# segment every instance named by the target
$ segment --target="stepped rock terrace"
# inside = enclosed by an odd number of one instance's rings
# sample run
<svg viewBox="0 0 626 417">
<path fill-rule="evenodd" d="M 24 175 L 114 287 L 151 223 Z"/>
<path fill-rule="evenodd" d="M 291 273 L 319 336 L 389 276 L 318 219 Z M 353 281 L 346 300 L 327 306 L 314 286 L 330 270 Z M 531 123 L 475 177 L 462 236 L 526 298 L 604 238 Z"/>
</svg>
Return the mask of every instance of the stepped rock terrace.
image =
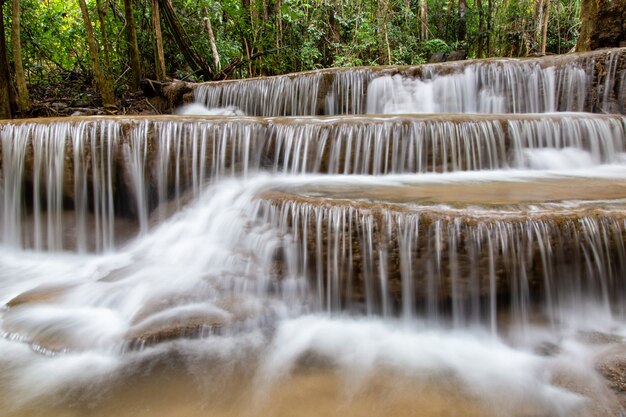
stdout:
<svg viewBox="0 0 626 417">
<path fill-rule="evenodd" d="M 198 110 L 206 116 L 106 117 L 4 121 L 0 123 L 0 408 L 1 417 L 133 416 L 149 414 L 196 416 L 389 415 L 513 417 L 618 416 L 624 413 L 623 377 L 626 361 L 626 48 L 580 54 L 517 60 L 485 60 L 410 67 L 335 69 L 276 77 L 195 85 L 196 99 L 210 107 L 239 107 Z"/>
<path fill-rule="evenodd" d="M 430 116 L 422 115 L 383 116 L 347 116 L 324 118 L 179 117 L 125 118 L 113 117 L 58 119 L 0 124 L 2 143 L 4 242 L 20 245 L 23 240 L 36 248 L 62 249 L 67 220 L 62 213 L 72 208 L 76 220 L 69 222 L 77 237 L 75 246 L 102 249 L 115 247 L 117 218 L 136 219 L 144 232 L 149 228 L 151 213 L 159 207 L 160 217 L 171 211 L 167 206 L 180 207 L 183 200 L 199 196 L 206 185 L 222 178 L 264 171 L 285 174 L 315 173 L 376 175 L 389 174 L 470 171 L 486 169 L 527 168 L 541 169 L 559 159 L 584 167 L 618 162 L 624 150 L 624 116 L 582 114 L 555 114 L 551 115 L 481 115 Z M 21 219 L 26 204 L 33 221 L 23 231 Z M 97 240 L 87 245 L 87 236 L 93 229 Z"/>
<path fill-rule="evenodd" d="M 447 315 L 451 308 L 453 322 L 458 325 L 469 318 L 480 323 L 482 314 L 495 332 L 497 311 L 502 312 L 503 306 L 496 307 L 496 301 L 514 309 L 510 317 L 526 324 L 532 303 L 549 299 L 550 309 L 558 309 L 555 304 L 577 302 L 595 293 L 599 298 L 616 296 L 610 304 L 622 315 L 624 311 L 622 297 L 624 282 L 620 277 L 626 276 L 624 180 L 570 179 L 527 180 L 510 177 L 500 182 L 413 184 L 406 178 L 398 183 L 391 181 L 376 185 L 336 181 L 329 183 L 324 181 L 294 188 L 297 192 L 269 191 L 263 194 L 262 211 L 270 223 L 290 230 L 300 255 L 293 258 L 301 260 L 288 274 L 309 276 L 311 281 L 316 282 L 319 306 L 333 310 L 356 309 L 386 315 L 399 311 L 406 317 L 413 317 L 417 305 L 422 308 L 418 315 L 436 320 Z M 563 312 L 548 311 L 549 320 L 557 320 Z M 593 207 L 596 201 L 603 201 L 602 208 Z M 493 200 L 493 193 L 501 195 Z"/>
</svg>

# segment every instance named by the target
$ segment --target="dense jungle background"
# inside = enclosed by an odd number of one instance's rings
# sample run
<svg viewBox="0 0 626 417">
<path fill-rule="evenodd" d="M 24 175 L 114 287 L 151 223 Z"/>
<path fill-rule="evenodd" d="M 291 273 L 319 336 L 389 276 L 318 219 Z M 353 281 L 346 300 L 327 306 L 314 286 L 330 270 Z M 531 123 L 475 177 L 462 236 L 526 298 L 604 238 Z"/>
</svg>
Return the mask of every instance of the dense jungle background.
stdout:
<svg viewBox="0 0 626 417">
<path fill-rule="evenodd" d="M 543 54 L 559 54 L 575 50 L 581 31 L 587 40 L 578 44 L 578 51 L 607 45 L 590 45 L 589 37 L 596 29 L 591 19 L 610 12 L 605 4 L 621 2 L 606 0 L 244 0 L 1 0 L 0 59 L 0 116 L 4 118 L 19 116 L 47 116 L 67 113 L 66 109 L 104 108 L 109 113 L 142 111 L 133 107 L 142 96 L 141 81 L 175 79 L 196 82 L 272 75 L 343 66 L 414 65 L 436 60 L 498 56 L 515 57 Z M 623 10 L 609 26 L 623 28 Z"/>
</svg>

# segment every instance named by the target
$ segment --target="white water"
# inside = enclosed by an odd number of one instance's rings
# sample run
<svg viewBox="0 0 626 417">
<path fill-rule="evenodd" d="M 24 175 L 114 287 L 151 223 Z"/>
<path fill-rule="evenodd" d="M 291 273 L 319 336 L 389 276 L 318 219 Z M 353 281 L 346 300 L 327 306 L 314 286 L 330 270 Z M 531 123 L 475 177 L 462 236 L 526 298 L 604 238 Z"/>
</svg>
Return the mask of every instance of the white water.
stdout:
<svg viewBox="0 0 626 417">
<path fill-rule="evenodd" d="M 143 237 L 110 254 L 88 256 L 69 253 L 32 252 L 3 248 L 0 252 L 0 275 L 2 303 L 32 288 L 67 288 L 47 302 L 14 307 L 2 313 L 2 328 L 10 329 L 1 343 L 0 380 L 6 397 L 4 406 L 17 408 L 67 392 L 98 386 L 133 366 L 171 348 L 190 358 L 206 357 L 234 363 L 259 362 L 251 385 L 258 402 L 272 393 L 272 387 L 297 370 L 302 358 L 312 358 L 340 370 L 347 393 L 355 394 L 381 371 L 395 373 L 416 381 L 456 380 L 468 396 L 477 396 L 499 415 L 514 415 L 530 401 L 536 409 L 554 416 L 566 416 L 586 405 L 584 397 L 552 383 L 564 361 L 576 360 L 582 373 L 593 373 L 591 358 L 602 350 L 588 347 L 576 339 L 579 330 L 605 331 L 625 336 L 624 325 L 599 305 L 587 310 L 602 312 L 588 329 L 588 323 L 573 320 L 543 332 L 512 333 L 518 338 L 508 341 L 479 328 L 442 331 L 436 326 L 416 319 L 401 322 L 394 319 L 341 317 L 313 314 L 317 309 L 305 278 L 292 272 L 282 281 L 273 280 L 271 261 L 281 244 L 282 233 L 257 219 L 252 201 L 259 192 L 279 186 L 326 182 L 368 183 L 372 177 L 335 178 L 331 177 L 282 178 L 259 176 L 249 180 L 223 180 L 211 188 L 204 196 Z M 138 329 L 185 316 L 218 319 L 224 326 L 218 338 L 184 341 L 126 354 L 128 335 Z M 458 174 L 377 178 L 376 182 L 390 186 L 412 180 L 449 182 L 469 180 Z M 502 172 L 474 173 L 475 180 L 524 180 L 528 171 Z M 546 343 L 555 343 L 562 351 L 552 358 L 539 355 L 533 350 Z M 568 172 L 535 173 L 529 178 L 562 176 Z M 606 167 L 606 175 L 624 177 L 623 170 Z M 602 176 L 601 169 L 572 174 Z M 60 349 L 66 353 L 47 358 L 39 353 L 54 354 Z M 219 377 L 208 372 L 202 379 Z"/>
<path fill-rule="evenodd" d="M 201 104 L 197 103 L 192 103 L 183 106 L 176 110 L 175 114 L 184 115 L 194 115 L 203 116 L 210 115 L 233 116 L 245 116 L 245 113 L 236 107 L 232 106 L 221 108 L 208 108 Z"/>
<path fill-rule="evenodd" d="M 584 69 L 576 66 L 561 68 L 550 67 L 543 69 L 535 64 L 520 63 L 515 65 L 503 61 L 500 66 L 496 63 L 480 64 L 466 67 L 464 71 L 457 74 L 438 76 L 432 78 L 414 79 L 398 75 L 378 77 L 370 82 L 367 99 L 367 113 L 373 114 L 388 113 L 397 114 L 414 113 L 539 113 L 561 111 L 575 111 L 580 112 L 584 109 L 589 80 Z"/>
<path fill-rule="evenodd" d="M 528 149 L 523 152 L 521 156 L 521 164 L 530 168 L 539 170 L 544 169 L 590 168 L 597 164 L 590 153 L 573 148 L 554 149 L 550 148 L 544 149 Z"/>
</svg>

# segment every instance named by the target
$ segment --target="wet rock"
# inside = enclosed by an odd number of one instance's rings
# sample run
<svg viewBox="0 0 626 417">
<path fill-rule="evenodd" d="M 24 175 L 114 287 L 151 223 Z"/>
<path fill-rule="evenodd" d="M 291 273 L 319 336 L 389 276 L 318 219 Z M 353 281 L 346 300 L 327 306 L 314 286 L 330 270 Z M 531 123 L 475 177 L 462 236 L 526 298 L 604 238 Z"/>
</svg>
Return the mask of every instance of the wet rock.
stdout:
<svg viewBox="0 0 626 417">
<path fill-rule="evenodd" d="M 552 357 L 557 355 L 562 351 L 559 345 L 554 343 L 548 342 L 544 342 L 535 347 L 534 352 L 539 355 L 548 357 Z"/>
<path fill-rule="evenodd" d="M 450 52 L 447 57 L 447 61 L 456 61 L 465 60 L 467 57 L 467 51 L 465 50 L 456 50 Z"/>
<path fill-rule="evenodd" d="M 622 396 L 622 403 L 626 408 L 626 357 L 621 359 L 601 364 L 599 367 L 602 374 L 607 380 L 611 388 Z"/>
<path fill-rule="evenodd" d="M 599 345 L 615 344 L 624 343 L 625 339 L 620 335 L 610 334 L 598 332 L 582 332 L 578 334 L 578 339 L 588 344 Z"/>
<path fill-rule="evenodd" d="M 31 304 L 37 304 L 46 303 L 57 300 L 65 295 L 74 286 L 68 285 L 62 285 L 58 286 L 41 286 L 25 292 L 15 297 L 5 304 L 9 308 L 14 308 L 22 305 Z"/>
<path fill-rule="evenodd" d="M 626 415 L 626 343 L 621 343 L 604 353 L 598 362 L 597 369 L 605 379 L 608 387 L 615 393 L 622 407 L 622 414 L 619 416 Z"/>
<path fill-rule="evenodd" d="M 439 63 L 447 61 L 447 53 L 443 52 L 439 52 L 432 54 L 428 62 L 431 63 Z"/>
<path fill-rule="evenodd" d="M 601 233 L 614 236 L 606 247 L 596 249 L 615 259 L 624 258 L 622 240 L 626 238 L 626 229 L 621 225 L 625 215 L 619 208 L 609 215 L 606 211 L 598 218 L 594 212 L 561 211 L 529 212 L 499 208 L 490 215 L 476 213 L 472 207 L 450 211 L 433 206 L 421 205 L 414 209 L 408 200 L 406 205 L 378 200 L 368 201 L 369 187 L 359 187 L 360 199 L 356 200 L 345 190 L 337 194 L 312 196 L 271 192 L 262 194 L 269 211 L 277 213 L 275 218 L 286 230 L 299 230 L 298 246 L 306 249 L 307 264 L 301 274 L 309 277 L 321 294 L 333 294 L 328 298 L 335 309 L 369 304 L 376 311 L 383 308 L 383 295 L 386 293 L 389 312 L 401 309 L 408 279 L 418 313 L 441 311 L 443 315 L 452 308 L 467 309 L 471 303 L 480 304 L 491 295 L 497 297 L 498 308 L 503 308 L 509 300 L 515 298 L 517 282 L 511 277 L 522 276 L 530 298 L 541 298 L 547 273 L 553 290 L 569 286 L 567 277 L 585 273 L 584 250 L 592 242 L 576 237 L 587 233 L 578 228 L 587 221 L 607 230 Z M 546 257 L 542 239 L 555 243 L 550 256 Z M 382 287 L 378 278 L 380 271 L 384 272 L 386 288 Z M 396 193 L 405 196 L 411 193 L 400 186 Z M 610 291 L 619 294 L 619 284 L 615 283 Z M 543 230 L 541 239 L 535 237 L 535 230 Z M 616 277 L 626 274 L 626 270 L 614 271 Z M 500 245 L 514 245 L 514 253 L 508 253 L 512 248 Z M 287 219 L 300 219 L 294 225 Z M 502 215 L 502 211 L 509 212 L 512 216 Z M 572 259 L 578 260 L 574 266 L 570 264 Z"/>
<path fill-rule="evenodd" d="M 69 324 L 62 320 L 54 319 L 48 320 L 48 318 L 41 315 L 37 316 L 33 314 L 32 305 L 28 304 L 22 304 L 8 310 L 3 317 L 2 326 L 0 330 L 4 338 L 25 343 L 29 345 L 36 352 L 46 355 L 52 355 L 72 351 L 82 351 L 90 347 L 88 341 L 77 338 L 75 333 Z"/>
<path fill-rule="evenodd" d="M 65 109 L 68 107 L 69 107 L 67 103 L 61 102 L 55 102 L 50 105 L 50 106 L 57 111 L 60 111 Z"/>
<path fill-rule="evenodd" d="M 145 95 L 149 98 L 154 106 L 155 102 L 152 99 L 158 98 L 164 101 L 155 106 L 162 113 L 172 113 L 173 109 L 178 107 L 185 103 L 189 102 L 190 97 L 193 97 L 188 94 L 193 92 L 192 84 L 180 80 L 164 81 L 163 82 L 145 79 L 141 83 L 141 87 Z"/>
<path fill-rule="evenodd" d="M 132 349 L 136 349 L 182 338 L 186 338 L 205 337 L 211 335 L 219 335 L 230 324 L 230 318 L 228 314 L 208 313 L 195 312 L 186 314 L 182 313 L 167 317 L 155 317 L 149 318 L 129 330 L 124 339 Z"/>
<path fill-rule="evenodd" d="M 82 108 L 86 108 L 90 106 L 90 102 L 86 100 L 76 100 L 72 102 L 71 106 L 74 107 Z"/>
</svg>

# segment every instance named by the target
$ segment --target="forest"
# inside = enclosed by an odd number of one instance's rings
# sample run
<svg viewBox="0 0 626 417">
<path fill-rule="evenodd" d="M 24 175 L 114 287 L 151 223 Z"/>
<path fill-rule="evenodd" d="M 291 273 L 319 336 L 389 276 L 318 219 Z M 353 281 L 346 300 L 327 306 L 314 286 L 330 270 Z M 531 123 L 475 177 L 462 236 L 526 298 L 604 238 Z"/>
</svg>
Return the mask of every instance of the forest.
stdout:
<svg viewBox="0 0 626 417">
<path fill-rule="evenodd" d="M 141 80 L 179 79 L 193 82 L 264 76 L 332 67 L 394 65 L 414 65 L 428 62 L 436 53 L 442 60 L 451 50 L 471 58 L 498 56 L 509 57 L 565 53 L 575 49 L 581 25 L 581 0 L 205 0 L 1 0 L 0 59 L 1 102 L 0 115 L 4 117 L 32 115 L 32 106 L 38 101 L 53 101 L 55 97 L 71 95 L 79 104 L 105 107 L 109 113 L 117 113 L 120 98 L 131 97 L 139 90 Z"/>
</svg>

